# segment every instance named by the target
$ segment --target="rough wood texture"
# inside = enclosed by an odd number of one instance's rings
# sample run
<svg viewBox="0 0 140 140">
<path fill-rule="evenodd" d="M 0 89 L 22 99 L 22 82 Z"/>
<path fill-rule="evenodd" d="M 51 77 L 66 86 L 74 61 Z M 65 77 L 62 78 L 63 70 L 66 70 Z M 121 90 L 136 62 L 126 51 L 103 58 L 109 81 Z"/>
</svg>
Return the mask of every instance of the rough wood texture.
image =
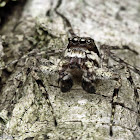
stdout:
<svg viewBox="0 0 140 140">
<path fill-rule="evenodd" d="M 13 13 L 7 22 L 0 31 L 1 35 L 0 52 L 0 64 L 1 68 L 14 60 L 19 60 L 10 65 L 0 72 L 1 79 L 0 84 L 0 139 L 26 140 L 31 139 L 35 140 L 44 139 L 59 140 L 57 139 L 82 140 L 140 140 L 140 126 L 138 126 L 139 118 L 136 103 L 134 99 L 133 86 L 132 88 L 126 79 L 123 69 L 119 71 L 123 80 L 122 87 L 118 98 L 118 102 L 123 104 L 117 105 L 115 114 L 113 131 L 114 133 L 112 137 L 109 136 L 109 127 L 111 111 L 111 105 L 112 93 L 114 88 L 115 82 L 111 81 L 104 81 L 99 83 L 97 87 L 97 94 L 88 94 L 82 90 L 81 85 L 75 85 L 69 93 L 61 93 L 57 83 L 58 74 L 45 71 L 45 74 L 36 71 L 42 66 L 37 60 L 46 61 L 47 59 L 55 64 L 61 59 L 61 55 L 48 56 L 48 52 L 58 51 L 65 48 L 67 44 L 68 28 L 65 20 L 54 11 L 58 1 L 44 0 L 28 0 L 19 18 L 18 10 Z M 57 10 L 68 18 L 71 23 L 74 30 L 80 36 L 89 36 L 95 39 L 95 41 L 98 45 L 102 44 L 115 45 L 128 45 L 133 49 L 140 53 L 140 24 L 140 0 L 125 0 L 121 1 L 117 0 L 87 0 L 63 0 L 62 2 Z M 140 55 L 136 55 L 132 52 L 125 50 L 115 50 L 114 53 L 125 61 L 134 66 L 140 66 Z M 132 71 L 132 75 L 137 86 L 140 87 L 140 76 Z M 49 94 L 49 100 L 52 105 L 51 107 L 47 99 L 46 92 Z M 45 87 L 41 86 L 39 82 L 41 79 Z M 54 121 L 54 117 L 56 118 L 57 126 Z"/>
</svg>

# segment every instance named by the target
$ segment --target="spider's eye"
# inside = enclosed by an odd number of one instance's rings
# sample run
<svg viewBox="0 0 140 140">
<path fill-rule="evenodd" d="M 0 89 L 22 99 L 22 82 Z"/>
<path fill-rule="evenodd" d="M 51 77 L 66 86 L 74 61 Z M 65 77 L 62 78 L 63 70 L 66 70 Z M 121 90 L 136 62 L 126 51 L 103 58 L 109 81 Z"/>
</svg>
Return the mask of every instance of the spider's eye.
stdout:
<svg viewBox="0 0 140 140">
<path fill-rule="evenodd" d="M 81 44 L 85 44 L 86 43 L 86 39 L 85 38 L 81 38 L 80 41 Z"/>
<path fill-rule="evenodd" d="M 87 42 L 87 44 L 90 44 L 91 43 L 91 39 L 88 39 Z"/>
<path fill-rule="evenodd" d="M 78 43 L 78 38 L 76 37 L 75 36 L 72 40 L 73 43 Z"/>
</svg>

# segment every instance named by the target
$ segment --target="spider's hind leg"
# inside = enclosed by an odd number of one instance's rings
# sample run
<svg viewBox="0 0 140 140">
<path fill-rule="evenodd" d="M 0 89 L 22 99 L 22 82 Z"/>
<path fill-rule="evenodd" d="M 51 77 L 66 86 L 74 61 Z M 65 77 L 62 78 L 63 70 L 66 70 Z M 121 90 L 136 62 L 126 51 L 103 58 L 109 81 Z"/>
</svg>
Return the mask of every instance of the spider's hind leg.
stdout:
<svg viewBox="0 0 140 140">
<path fill-rule="evenodd" d="M 109 46 L 110 50 L 130 50 L 128 51 L 132 52 L 137 55 L 140 54 L 135 50 L 131 49 L 128 45 L 122 45 L 122 47 L 116 46 Z"/>
<path fill-rule="evenodd" d="M 57 120 L 55 115 L 53 106 L 50 100 L 49 94 L 44 83 L 40 77 L 38 76 L 37 72 L 41 72 L 40 69 L 34 70 L 36 69 L 31 69 L 31 72 L 30 72 L 33 78 L 38 86 L 39 91 L 40 91 L 45 98 L 49 107 L 50 107 L 51 112 L 53 117 L 55 127 L 56 125 L 57 127 Z"/>
<path fill-rule="evenodd" d="M 120 75 L 116 73 L 112 72 L 114 71 L 109 71 L 105 69 L 101 68 L 100 68 L 95 71 L 96 75 L 96 79 L 102 80 L 104 79 L 109 80 L 107 79 L 113 80 L 117 81 L 116 82 L 115 88 L 114 89 L 112 98 L 111 103 L 111 108 L 112 106 L 111 112 L 110 127 L 110 136 L 114 135 L 113 134 L 112 127 L 114 123 L 113 121 L 114 121 L 115 110 L 117 101 L 117 98 L 122 84 Z"/>
<path fill-rule="evenodd" d="M 133 86 L 134 90 L 134 94 L 137 105 L 137 111 L 140 115 L 140 100 L 137 87 L 135 84 L 131 75 L 131 71 L 130 70 L 127 66 L 126 64 L 125 69 L 126 73 L 125 71 L 126 75 L 126 77 L 130 84 Z"/>
<path fill-rule="evenodd" d="M 137 108 L 139 115 L 140 113 L 140 99 L 137 86 L 135 84 L 132 77 L 131 73 L 130 69 L 131 70 L 140 75 L 140 73 L 139 69 L 138 69 L 131 65 L 126 62 L 120 58 L 116 56 L 113 54 L 110 55 L 112 59 L 119 63 L 119 65 L 124 67 L 126 76 L 127 79 L 134 89 L 134 93 L 135 99 L 137 103 Z"/>
<path fill-rule="evenodd" d="M 114 123 L 113 121 L 114 121 L 115 110 L 117 101 L 118 94 L 122 84 L 121 83 L 121 78 L 120 75 L 117 79 L 113 79 L 117 81 L 116 84 L 115 88 L 114 89 L 111 103 L 112 105 L 111 115 L 110 126 L 110 136 L 114 135 L 113 134 L 112 127 Z"/>
<path fill-rule="evenodd" d="M 113 50 L 127 50 L 134 53 L 134 54 L 138 55 L 139 54 L 136 50 L 132 49 L 127 45 L 122 45 L 122 47 L 118 46 L 113 46 L 105 45 L 101 45 L 100 49 L 101 47 L 101 50 L 105 50 L 106 52 L 106 49 Z"/>
</svg>

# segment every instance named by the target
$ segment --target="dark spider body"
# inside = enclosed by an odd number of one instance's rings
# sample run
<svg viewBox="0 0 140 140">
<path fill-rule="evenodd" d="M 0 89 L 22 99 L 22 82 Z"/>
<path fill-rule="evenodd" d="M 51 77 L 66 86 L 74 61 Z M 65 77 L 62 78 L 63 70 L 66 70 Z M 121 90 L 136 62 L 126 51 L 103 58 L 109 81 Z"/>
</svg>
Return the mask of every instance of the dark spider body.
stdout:
<svg viewBox="0 0 140 140">
<path fill-rule="evenodd" d="M 92 75 L 93 73 L 92 69 L 90 67 L 91 65 L 93 69 L 95 67 L 99 67 L 100 61 L 99 63 L 100 57 L 99 52 L 96 45 L 95 46 L 94 40 L 89 37 L 80 37 L 76 36 L 74 37 L 69 39 L 69 42 L 66 50 L 64 56 L 65 61 L 62 61 L 59 73 L 60 77 L 59 80 L 61 83 L 61 90 L 62 92 L 66 92 L 70 90 L 73 85 L 73 78 L 80 78 L 82 82 L 82 86 L 84 90 L 90 93 L 91 93 L 95 92 L 95 88 L 93 84 L 92 85 L 93 80 L 87 78 L 88 75 Z"/>
</svg>

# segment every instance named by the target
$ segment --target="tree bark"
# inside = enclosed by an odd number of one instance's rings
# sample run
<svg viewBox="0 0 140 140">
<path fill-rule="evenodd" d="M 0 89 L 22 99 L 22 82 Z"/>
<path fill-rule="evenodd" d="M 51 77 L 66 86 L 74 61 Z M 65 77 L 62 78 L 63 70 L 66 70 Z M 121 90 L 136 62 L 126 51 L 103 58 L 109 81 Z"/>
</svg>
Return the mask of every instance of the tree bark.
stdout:
<svg viewBox="0 0 140 140">
<path fill-rule="evenodd" d="M 89 94 L 83 91 L 80 84 L 75 84 L 71 91 L 66 93 L 61 92 L 57 82 L 58 77 L 58 73 L 47 70 L 49 62 L 57 65 L 62 58 L 61 54 L 55 54 L 55 52 L 62 50 L 67 46 L 68 30 L 69 28 L 66 23 L 64 18 L 56 13 L 56 5 L 60 4 L 57 10 L 68 19 L 78 36 L 88 36 L 94 39 L 99 48 L 101 44 L 124 46 L 122 45 L 126 45 L 140 53 L 140 27 L 139 23 L 140 21 L 139 0 L 120 1 L 98 0 L 70 0 L 57 1 L 45 0 L 28 0 L 24 6 L 15 10 L 1 29 L 0 58 L 0 89 L 0 139 L 27 140 L 31 139 L 35 140 L 44 139 L 44 140 L 49 139 L 55 140 L 59 139 L 82 140 L 135 140 L 140 140 L 140 126 L 139 115 L 137 112 L 137 107 L 133 90 L 133 86 L 130 85 L 126 78 L 124 70 L 118 70 L 122 78 L 122 86 L 117 101 L 120 104 L 116 105 L 113 132 L 113 136 L 109 136 L 109 130 L 111 111 L 111 104 L 112 96 L 115 85 L 115 81 L 110 80 L 106 81 L 100 81 L 97 85 L 96 89 L 98 94 Z M 138 67 L 140 64 L 140 56 L 128 50 L 115 50 L 113 53 L 131 65 Z M 131 71 L 133 79 L 137 87 L 140 87 L 140 74 Z M 44 73 L 38 72 L 38 68 L 46 69 Z M 111 61 L 111 64 L 118 64 L 114 61 Z M 39 62 L 48 62 L 44 65 Z"/>
</svg>

